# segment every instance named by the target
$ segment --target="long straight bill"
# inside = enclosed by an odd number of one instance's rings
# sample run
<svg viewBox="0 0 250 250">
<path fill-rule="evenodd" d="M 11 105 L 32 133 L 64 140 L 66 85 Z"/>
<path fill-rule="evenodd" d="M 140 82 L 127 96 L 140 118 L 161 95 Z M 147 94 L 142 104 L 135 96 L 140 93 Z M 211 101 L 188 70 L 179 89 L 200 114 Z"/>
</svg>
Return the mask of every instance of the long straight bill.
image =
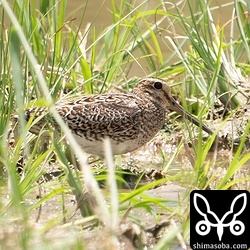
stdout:
<svg viewBox="0 0 250 250">
<path fill-rule="evenodd" d="M 170 110 L 171 108 L 174 112 L 175 111 L 182 116 L 185 117 L 194 124 L 199 127 L 200 127 L 200 121 L 195 117 L 188 112 L 184 110 L 182 106 L 176 101 L 173 98 L 171 101 L 171 105 Z M 208 127 L 203 124 L 201 124 L 201 128 L 206 132 L 211 135 L 213 134 L 213 131 L 208 128 Z"/>
</svg>

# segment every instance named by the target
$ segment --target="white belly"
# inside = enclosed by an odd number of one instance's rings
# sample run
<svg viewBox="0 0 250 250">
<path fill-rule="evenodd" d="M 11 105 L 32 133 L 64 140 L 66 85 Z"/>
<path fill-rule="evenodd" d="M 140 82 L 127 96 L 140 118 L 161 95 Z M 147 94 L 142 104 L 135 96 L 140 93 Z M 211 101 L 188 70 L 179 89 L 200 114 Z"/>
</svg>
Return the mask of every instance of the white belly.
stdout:
<svg viewBox="0 0 250 250">
<path fill-rule="evenodd" d="M 76 140 L 83 150 L 85 152 L 89 154 L 91 154 L 98 155 L 103 157 L 105 154 L 105 150 L 109 150 L 104 148 L 104 144 L 103 141 L 93 141 L 87 140 L 83 137 L 80 137 L 76 135 L 74 135 L 76 139 Z M 137 143 L 133 140 L 122 142 L 118 142 L 111 139 L 110 139 L 112 150 L 112 154 L 115 155 L 122 154 L 133 151 L 143 145 Z"/>
</svg>

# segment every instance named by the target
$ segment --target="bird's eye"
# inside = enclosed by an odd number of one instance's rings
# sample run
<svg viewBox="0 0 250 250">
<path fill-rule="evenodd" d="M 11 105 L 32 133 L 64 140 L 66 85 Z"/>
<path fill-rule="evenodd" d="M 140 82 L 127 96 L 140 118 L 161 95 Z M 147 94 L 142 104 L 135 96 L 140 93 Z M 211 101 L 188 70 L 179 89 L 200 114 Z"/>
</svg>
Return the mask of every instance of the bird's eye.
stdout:
<svg viewBox="0 0 250 250">
<path fill-rule="evenodd" d="M 154 85 L 155 88 L 158 89 L 162 89 L 162 83 L 160 82 L 155 82 Z"/>
</svg>

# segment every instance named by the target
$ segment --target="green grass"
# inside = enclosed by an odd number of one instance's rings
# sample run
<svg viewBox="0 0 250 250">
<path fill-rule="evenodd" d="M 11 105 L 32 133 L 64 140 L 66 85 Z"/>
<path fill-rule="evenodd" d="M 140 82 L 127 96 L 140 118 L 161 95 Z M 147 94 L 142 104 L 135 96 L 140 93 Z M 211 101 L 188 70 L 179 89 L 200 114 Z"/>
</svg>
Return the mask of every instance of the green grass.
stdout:
<svg viewBox="0 0 250 250">
<path fill-rule="evenodd" d="M 121 171 L 114 172 L 115 166 L 130 164 L 126 158 L 117 157 L 113 161 L 107 141 L 107 173 L 94 177 L 93 170 L 87 163 L 87 157 L 81 150 L 53 107 L 54 103 L 68 96 L 75 97 L 83 94 L 102 93 L 116 90 L 129 91 L 141 76 L 152 76 L 166 79 L 173 88 L 173 92 L 181 101 L 183 106 L 205 123 L 209 110 L 215 110 L 217 103 L 232 113 L 217 123 L 221 131 L 228 119 L 234 120 L 237 109 L 245 105 L 248 85 L 250 53 L 249 46 L 250 40 L 249 5 L 247 1 L 234 1 L 220 6 L 221 11 L 227 8 L 232 15 L 224 22 L 219 22 L 215 14 L 219 7 L 200 0 L 179 2 L 175 4 L 159 1 L 152 7 L 147 0 L 139 3 L 126 0 L 119 3 L 110 0 L 109 14 L 112 18 L 112 23 L 102 29 L 95 27 L 94 17 L 90 24 L 86 25 L 85 17 L 89 1 L 81 5 L 82 18 L 76 20 L 68 15 L 66 1 L 41 1 L 39 5 L 32 0 L 14 1 L 11 6 L 4 0 L 0 0 L 0 67 L 1 71 L 0 120 L 1 141 L 0 146 L 0 249 L 14 247 L 20 249 L 58 249 L 65 248 L 84 249 L 89 240 L 82 232 L 84 228 L 92 228 L 94 236 L 98 228 L 108 235 L 109 245 L 103 245 L 103 249 L 111 249 L 122 236 L 120 222 L 131 220 L 139 225 L 143 225 L 143 219 L 137 214 L 129 213 L 130 209 L 152 215 L 157 223 L 160 213 L 166 213 L 170 222 L 169 231 L 155 244 L 154 249 L 168 249 L 174 244 L 189 244 L 189 228 L 188 195 L 192 189 L 205 189 L 211 187 L 218 189 L 240 188 L 249 189 L 249 175 L 246 171 L 249 166 L 250 153 L 244 151 L 245 143 L 249 136 L 249 120 L 241 134 L 241 140 L 237 148 L 231 143 L 232 150 L 228 150 L 223 166 L 224 174 L 220 177 L 220 158 L 217 151 L 211 154 L 210 149 L 216 136 L 212 136 L 204 143 L 199 132 L 197 142 L 192 149 L 187 146 L 188 139 L 193 137 L 193 129 L 185 122 L 182 127 L 189 130 L 170 155 L 163 147 L 158 150 L 157 157 L 162 158 L 161 168 L 167 175 L 165 179 L 156 180 L 142 186 L 138 185 L 128 192 L 117 188 L 124 182 Z M 23 113 L 25 108 L 35 106 L 47 107 L 67 138 L 70 148 L 77 158 L 81 171 L 71 167 L 65 155 L 68 150 L 62 138 L 55 138 L 51 128 L 44 128 L 37 137 L 27 132 L 33 121 L 26 124 Z M 185 195 L 178 201 L 160 198 L 147 193 L 155 187 L 170 181 L 186 189 Z M 12 148 L 8 144 L 8 134 L 12 114 L 18 115 L 20 122 L 17 140 Z M 64 173 L 50 181 L 41 181 L 52 165 L 57 167 Z M 175 164 L 180 154 L 186 154 L 185 168 Z M 16 167 L 22 156 L 24 170 L 20 176 L 17 172 Z M 68 201 L 73 193 L 77 197 L 79 210 Z M 106 180 L 106 188 L 100 189 L 96 179 Z M 154 167 L 154 158 L 148 166 L 142 166 L 135 160 L 137 168 Z M 52 140 L 43 141 L 43 133 L 48 133 Z M 96 17 L 102 10 L 102 5 L 96 7 Z M 89 196 L 83 196 L 84 190 L 89 191 Z M 88 202 L 80 202 L 83 197 L 88 198 Z M 59 237 L 60 232 L 63 236 L 67 230 L 66 237 Z M 50 232 L 59 232 L 54 237 Z M 50 212 L 51 206 L 56 208 Z M 34 198 L 39 194 L 40 199 Z"/>
</svg>

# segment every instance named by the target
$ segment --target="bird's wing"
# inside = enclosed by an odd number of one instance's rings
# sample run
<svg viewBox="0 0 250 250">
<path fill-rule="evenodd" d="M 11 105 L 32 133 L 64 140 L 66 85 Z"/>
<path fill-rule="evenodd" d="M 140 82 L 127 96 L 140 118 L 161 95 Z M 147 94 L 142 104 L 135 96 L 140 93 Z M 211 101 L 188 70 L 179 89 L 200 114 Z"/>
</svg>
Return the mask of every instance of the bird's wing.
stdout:
<svg viewBox="0 0 250 250">
<path fill-rule="evenodd" d="M 109 94 L 103 95 L 94 95 L 65 103 L 59 103 L 57 106 L 57 110 L 63 119 L 72 131 L 77 134 L 91 140 L 100 140 L 107 136 L 116 140 L 123 140 L 123 137 L 129 138 L 138 133 L 141 117 L 141 110 L 134 97 L 128 94 L 117 94 L 113 95 Z"/>
</svg>

